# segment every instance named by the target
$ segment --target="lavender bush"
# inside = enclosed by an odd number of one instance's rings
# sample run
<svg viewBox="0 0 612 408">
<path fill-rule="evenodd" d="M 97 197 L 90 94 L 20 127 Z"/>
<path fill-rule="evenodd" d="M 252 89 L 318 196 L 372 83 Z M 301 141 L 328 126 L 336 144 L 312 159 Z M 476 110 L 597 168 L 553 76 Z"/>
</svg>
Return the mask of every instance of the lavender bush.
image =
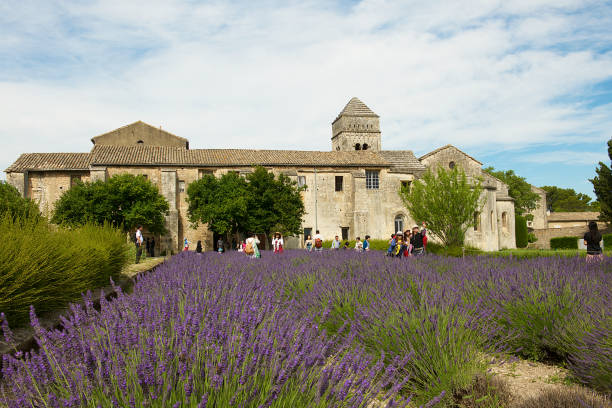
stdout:
<svg viewBox="0 0 612 408">
<path fill-rule="evenodd" d="M 132 294 L 123 294 L 95 311 L 89 299 L 64 319 L 62 332 L 41 330 L 32 312 L 32 321 L 38 336 L 40 351 L 3 357 L 0 402 L 9 407 L 37 406 L 241 407 L 365 407 L 378 401 L 383 406 L 451 406 L 454 398 L 487 370 L 483 352 L 509 352 L 540 359 L 555 359 L 566 363 L 579 381 L 610 393 L 612 310 L 612 260 L 588 265 L 580 258 L 556 258 L 517 260 L 512 258 L 468 257 L 464 259 L 429 256 L 413 259 L 394 259 L 377 252 L 358 254 L 352 251 L 313 253 L 289 250 L 280 255 L 265 254 L 256 261 L 236 252 L 223 255 L 183 253 L 138 280 Z"/>
</svg>

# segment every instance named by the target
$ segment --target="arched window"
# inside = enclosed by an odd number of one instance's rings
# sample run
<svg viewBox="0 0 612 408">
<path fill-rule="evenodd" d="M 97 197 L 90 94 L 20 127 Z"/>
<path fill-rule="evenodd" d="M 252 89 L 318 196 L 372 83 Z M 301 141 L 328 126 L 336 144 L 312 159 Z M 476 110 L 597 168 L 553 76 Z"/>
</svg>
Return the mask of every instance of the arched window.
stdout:
<svg viewBox="0 0 612 408">
<path fill-rule="evenodd" d="M 508 230 L 508 219 L 507 212 L 503 212 L 502 215 L 502 228 L 504 232 L 507 232 Z"/>
<path fill-rule="evenodd" d="M 453 161 L 452 160 L 449 164 L 449 168 L 452 169 L 454 169 L 455 165 L 455 162 Z"/>
<path fill-rule="evenodd" d="M 400 231 L 404 231 L 404 219 L 402 215 L 398 215 L 395 217 L 394 224 L 394 232 Z"/>
<path fill-rule="evenodd" d="M 490 213 L 490 217 L 491 231 L 494 231 L 495 229 L 495 222 L 494 213 L 492 210 Z"/>
<path fill-rule="evenodd" d="M 364 143 L 362 147 L 362 150 L 367 150 L 369 147 L 370 146 L 366 143 Z"/>
<path fill-rule="evenodd" d="M 358 143 L 356 143 L 355 146 L 355 150 L 361 150 L 361 145 Z"/>
<path fill-rule="evenodd" d="M 137 144 L 144 144 L 144 141 L 143 140 L 139 140 L 138 139 Z"/>
</svg>

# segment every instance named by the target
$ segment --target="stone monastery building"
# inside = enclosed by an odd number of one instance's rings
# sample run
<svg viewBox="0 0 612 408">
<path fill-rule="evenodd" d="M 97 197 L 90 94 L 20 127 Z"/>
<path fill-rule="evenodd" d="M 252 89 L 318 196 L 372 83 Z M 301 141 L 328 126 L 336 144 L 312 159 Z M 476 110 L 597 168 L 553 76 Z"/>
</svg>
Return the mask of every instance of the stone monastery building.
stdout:
<svg viewBox="0 0 612 408">
<path fill-rule="evenodd" d="M 303 192 L 306 213 L 303 223 L 304 235 L 313 234 L 317 228 L 328 240 L 337 235 L 346 240 L 368 234 L 374 239 L 388 238 L 393 232 L 407 229 L 414 225 L 398 194 L 399 187 L 411 183 L 428 168 L 439 166 L 447 167 L 461 166 L 469 176 L 483 177 L 485 205 L 480 213 L 475 214 L 479 224 L 467 232 L 467 243 L 485 250 L 515 248 L 514 203 L 505 184 L 482 171 L 482 163 L 453 146 L 447 145 L 418 158 L 409 150 L 382 150 L 379 116 L 357 98 L 352 98 L 332 123 L 331 151 L 315 151 L 226 149 L 191 149 L 188 140 L 140 121 L 92 138 L 93 148 L 89 153 L 24 153 L 6 170 L 8 182 L 13 185 L 24 195 L 37 201 L 43 213 L 52 210 L 55 201 L 78 180 L 87 181 L 103 180 L 121 173 L 142 175 L 157 185 L 171 207 L 166 219 L 167 236 L 157 238 L 158 250 L 180 251 L 184 236 L 191 242 L 202 240 L 205 249 L 212 249 L 215 241 L 212 233 L 202 226 L 197 229 L 190 228 L 187 214 L 186 189 L 190 183 L 206 174 L 220 175 L 233 171 L 243 174 L 250 173 L 254 165 L 261 165 L 275 173 L 284 173 L 308 189 Z M 288 239 L 287 247 L 302 247 L 303 237 Z"/>
</svg>

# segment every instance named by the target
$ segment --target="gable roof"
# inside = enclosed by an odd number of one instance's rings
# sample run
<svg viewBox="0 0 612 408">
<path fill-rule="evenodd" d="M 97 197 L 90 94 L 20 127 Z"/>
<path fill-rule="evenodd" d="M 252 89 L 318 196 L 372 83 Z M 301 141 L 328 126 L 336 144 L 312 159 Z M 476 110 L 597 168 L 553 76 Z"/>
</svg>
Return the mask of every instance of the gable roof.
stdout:
<svg viewBox="0 0 612 408">
<path fill-rule="evenodd" d="M 471 156 L 454 146 L 450 144 L 446 144 L 448 145 L 443 146 L 432 151 L 420 157 L 419 160 L 422 160 L 439 152 L 446 149 L 451 148 L 455 149 L 456 150 L 472 160 L 482 165 L 483 163 Z"/>
<path fill-rule="evenodd" d="M 393 170 L 400 171 L 424 171 L 425 167 L 415 156 L 411 150 L 399 150 L 395 151 L 389 150 L 384 150 L 378 152 L 382 157 L 390 166 Z"/>
<path fill-rule="evenodd" d="M 368 106 L 356 97 L 353 97 L 338 115 L 334 121 L 334 122 L 338 120 L 341 116 L 362 116 L 379 117 L 379 115 L 375 114 Z"/>
<path fill-rule="evenodd" d="M 167 131 L 157 127 L 153 126 L 142 121 L 139 120 L 135 122 L 104 133 L 97 136 L 92 137 L 91 140 L 95 145 L 97 139 L 98 140 L 106 136 L 123 131 L 129 128 L 140 127 L 148 128 L 159 132 L 165 135 L 170 136 L 185 142 L 188 142 L 188 139 L 178 136 Z"/>
<path fill-rule="evenodd" d="M 22 172 L 30 170 L 45 171 L 70 170 L 88 170 L 91 157 L 91 153 L 26 153 L 21 155 L 10 167 L 5 170 L 7 172 Z"/>
<path fill-rule="evenodd" d="M 360 167 L 366 166 L 379 167 L 385 167 L 389 165 L 377 152 L 349 151 L 345 152 L 333 151 L 262 150 L 232 149 L 194 149 L 188 150 L 174 147 L 152 146 L 95 146 L 92 152 L 91 165 L 174 165 L 211 167 L 220 166 L 251 166 L 255 165 L 274 166 L 337 166 Z"/>
</svg>

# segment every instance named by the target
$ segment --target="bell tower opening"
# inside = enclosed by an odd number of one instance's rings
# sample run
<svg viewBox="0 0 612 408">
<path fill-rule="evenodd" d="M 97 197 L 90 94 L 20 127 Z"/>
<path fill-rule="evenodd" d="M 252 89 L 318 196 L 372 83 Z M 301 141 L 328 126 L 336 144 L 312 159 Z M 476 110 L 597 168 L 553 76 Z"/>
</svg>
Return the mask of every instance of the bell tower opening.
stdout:
<svg viewBox="0 0 612 408">
<path fill-rule="evenodd" d="M 381 151 L 381 136 L 379 120 L 379 116 L 373 112 L 370 108 L 357 98 L 353 97 L 347 104 L 337 117 L 332 123 L 332 150 L 341 151 L 364 151 L 366 150 Z"/>
</svg>

